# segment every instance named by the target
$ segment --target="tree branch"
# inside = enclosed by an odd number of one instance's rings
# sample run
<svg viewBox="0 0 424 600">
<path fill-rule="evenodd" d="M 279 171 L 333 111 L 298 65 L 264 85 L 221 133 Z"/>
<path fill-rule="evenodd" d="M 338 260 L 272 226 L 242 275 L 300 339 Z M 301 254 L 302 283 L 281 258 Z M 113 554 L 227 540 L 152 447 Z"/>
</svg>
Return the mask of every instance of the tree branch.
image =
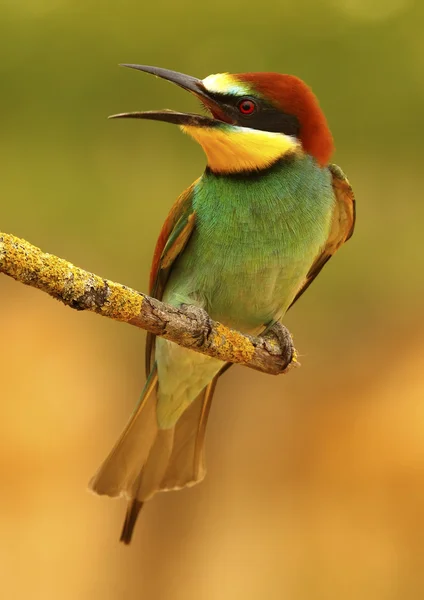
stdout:
<svg viewBox="0 0 424 600">
<path fill-rule="evenodd" d="M 24 284 L 37 288 L 76 310 L 88 310 L 115 320 L 125 322 L 143 329 L 190 349 L 226 362 L 237 363 L 271 374 L 285 373 L 290 365 L 297 362 L 291 336 L 287 329 L 281 325 L 276 334 L 272 332 L 262 337 L 244 335 L 212 320 L 205 311 L 193 306 L 173 307 L 123 285 L 102 278 L 77 267 L 61 258 L 43 252 L 26 241 L 9 234 L 0 233 L 0 272 Z"/>
</svg>

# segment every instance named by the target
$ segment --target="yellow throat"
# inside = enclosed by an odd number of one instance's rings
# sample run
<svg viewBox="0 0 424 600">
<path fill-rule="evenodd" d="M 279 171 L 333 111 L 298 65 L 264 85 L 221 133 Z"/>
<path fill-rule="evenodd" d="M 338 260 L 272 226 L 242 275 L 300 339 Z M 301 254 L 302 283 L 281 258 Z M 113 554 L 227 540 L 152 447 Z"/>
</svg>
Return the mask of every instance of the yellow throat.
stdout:
<svg viewBox="0 0 424 600">
<path fill-rule="evenodd" d="M 269 167 L 278 160 L 289 155 L 296 155 L 301 156 L 303 153 L 300 142 L 294 137 L 283 134 L 229 125 L 228 126 L 200 127 L 185 125 L 180 128 L 196 140 L 202 147 L 207 157 L 208 165 L 212 171 L 219 173 L 235 173 L 243 171 L 251 171 L 263 169 Z"/>
</svg>

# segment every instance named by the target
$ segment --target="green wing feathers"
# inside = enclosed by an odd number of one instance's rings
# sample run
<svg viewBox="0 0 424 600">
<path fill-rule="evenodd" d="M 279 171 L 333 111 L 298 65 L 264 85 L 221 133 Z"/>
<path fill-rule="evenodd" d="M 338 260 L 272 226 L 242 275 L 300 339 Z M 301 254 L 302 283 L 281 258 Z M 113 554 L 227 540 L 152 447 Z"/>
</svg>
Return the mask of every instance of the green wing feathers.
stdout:
<svg viewBox="0 0 424 600">
<path fill-rule="evenodd" d="M 331 163 L 328 167 L 332 176 L 332 183 L 335 199 L 334 209 L 331 230 L 325 246 L 312 265 L 308 273 L 306 278 L 290 306 L 291 306 L 300 298 L 317 276 L 328 261 L 340 247 L 343 244 L 353 235 L 355 224 L 356 212 L 355 197 L 351 186 L 347 178 L 340 167 Z"/>
</svg>

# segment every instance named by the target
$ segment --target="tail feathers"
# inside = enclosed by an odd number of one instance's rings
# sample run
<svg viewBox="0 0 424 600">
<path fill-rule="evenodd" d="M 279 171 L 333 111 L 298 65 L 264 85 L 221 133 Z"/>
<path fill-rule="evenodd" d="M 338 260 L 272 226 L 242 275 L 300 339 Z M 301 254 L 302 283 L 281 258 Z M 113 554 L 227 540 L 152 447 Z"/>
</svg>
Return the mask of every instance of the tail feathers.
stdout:
<svg viewBox="0 0 424 600">
<path fill-rule="evenodd" d="M 154 390 L 157 384 L 157 372 L 155 367 L 147 380 L 139 403 L 123 432 L 112 450 L 90 482 L 89 487 L 96 493 L 100 495 L 107 495 L 112 497 L 123 496 L 133 499 L 136 495 L 141 470 L 146 462 L 158 432 L 158 428 L 156 416 L 156 396 Z"/>
<path fill-rule="evenodd" d="M 218 377 L 215 377 L 213 381 L 209 384 L 183 414 L 176 424 L 172 452 L 166 472 L 161 484 L 161 490 L 173 490 L 196 484 L 204 478 L 206 472 L 204 452 L 206 427 L 213 395 Z"/>
<path fill-rule="evenodd" d="M 121 534 L 120 541 L 128 545 L 131 541 L 135 525 L 140 511 L 143 506 L 145 500 L 151 497 L 157 491 L 161 490 L 161 483 L 168 465 L 172 450 L 172 446 L 174 434 L 174 428 L 166 430 L 159 430 L 146 462 L 142 467 L 135 487 L 135 497 L 129 501 L 123 527 Z"/>
<path fill-rule="evenodd" d="M 128 506 L 123 526 L 120 538 L 120 541 L 127 545 L 129 545 L 131 541 L 134 529 L 139 513 L 142 508 L 144 503 L 136 499 L 132 499 Z"/>
<path fill-rule="evenodd" d="M 155 368 L 148 379 L 140 403 L 123 433 L 110 454 L 90 483 L 90 487 L 94 492 L 111 496 L 125 496 L 130 499 L 120 540 L 126 544 L 130 543 L 138 515 L 145 501 L 159 491 L 178 489 L 192 485 L 202 480 L 205 474 L 204 445 L 206 425 L 212 398 L 218 376 L 209 384 L 182 415 L 173 428 L 167 429 L 159 429 L 157 423 L 155 390 L 157 383 L 157 376 Z"/>
<path fill-rule="evenodd" d="M 136 495 L 137 498 L 144 501 L 150 498 L 156 492 L 162 490 L 162 481 L 166 473 L 172 452 L 174 436 L 174 428 L 164 430 L 159 430 L 146 462 L 141 472 L 139 486 Z"/>
</svg>

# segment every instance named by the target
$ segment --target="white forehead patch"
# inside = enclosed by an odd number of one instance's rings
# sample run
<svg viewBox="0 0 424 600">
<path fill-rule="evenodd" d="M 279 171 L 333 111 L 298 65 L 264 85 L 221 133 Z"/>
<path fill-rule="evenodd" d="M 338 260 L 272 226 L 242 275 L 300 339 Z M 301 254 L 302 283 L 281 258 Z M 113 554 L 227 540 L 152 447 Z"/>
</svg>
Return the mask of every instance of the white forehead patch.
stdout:
<svg viewBox="0 0 424 600">
<path fill-rule="evenodd" d="M 213 93 L 230 94 L 243 96 L 250 93 L 249 85 L 236 81 L 231 74 L 227 73 L 222 74 L 216 74 L 206 77 L 202 82 L 207 90 Z"/>
</svg>

